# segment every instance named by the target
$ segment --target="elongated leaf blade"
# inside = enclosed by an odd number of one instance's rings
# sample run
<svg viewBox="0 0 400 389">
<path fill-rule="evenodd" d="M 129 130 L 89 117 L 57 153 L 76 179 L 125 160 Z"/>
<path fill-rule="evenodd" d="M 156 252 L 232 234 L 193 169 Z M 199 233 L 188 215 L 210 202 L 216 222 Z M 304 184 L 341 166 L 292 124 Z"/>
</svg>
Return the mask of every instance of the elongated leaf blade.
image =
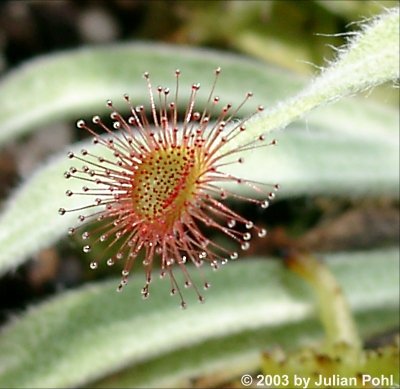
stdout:
<svg viewBox="0 0 400 389">
<path fill-rule="evenodd" d="M 88 286 L 58 296 L 45 303 L 31 309 L 19 319 L 13 320 L 0 334 L 0 386 L 5 387 L 73 387 L 82 386 L 127 366 L 156 360 L 175 351 L 182 350 L 175 358 L 163 360 L 170 368 L 162 371 L 164 375 L 151 383 L 157 387 L 164 378 L 174 376 L 175 380 L 189 375 L 196 371 L 196 358 L 191 361 L 187 359 L 187 348 L 200 346 L 202 342 L 219 342 L 230 336 L 232 345 L 236 339 L 246 338 L 245 332 L 265 329 L 280 330 L 278 341 L 289 337 L 293 347 L 311 334 L 316 335 L 315 323 L 311 327 L 310 332 L 300 333 L 296 329 L 306 329 L 303 324 L 314 316 L 314 308 L 310 292 L 305 283 L 275 261 L 243 261 L 227 264 L 223 271 L 214 272 L 205 268 L 205 276 L 214 285 L 207 293 L 208 301 L 204 304 L 197 304 L 193 290 L 184 290 L 190 308 L 182 311 L 176 298 L 168 297 L 169 281 L 157 281 L 157 285 L 152 285 L 151 298 L 144 303 L 139 296 L 139 290 L 145 279 L 139 274 L 122 294 L 114 293 L 117 281 L 109 281 Z M 361 328 L 376 329 L 394 325 L 398 320 L 398 300 L 399 266 L 397 249 L 331 256 L 329 263 L 356 314 L 365 314 L 369 321 L 360 323 Z M 132 388 L 146 383 L 145 374 L 139 374 L 131 383 Z M 222 362 L 226 357 L 228 361 L 238 352 L 227 348 L 225 353 L 218 354 Z M 372 314 L 379 311 L 387 313 L 379 317 Z M 268 342 L 277 341 L 267 336 Z M 181 360 L 185 368 L 180 370 Z"/>
</svg>

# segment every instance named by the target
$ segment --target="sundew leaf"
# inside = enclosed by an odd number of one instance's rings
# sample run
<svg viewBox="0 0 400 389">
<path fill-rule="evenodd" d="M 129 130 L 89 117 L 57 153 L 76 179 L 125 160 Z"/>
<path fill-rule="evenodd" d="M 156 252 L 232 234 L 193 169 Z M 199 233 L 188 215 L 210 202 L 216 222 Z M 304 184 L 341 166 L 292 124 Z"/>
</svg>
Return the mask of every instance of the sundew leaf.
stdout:
<svg viewBox="0 0 400 389">
<path fill-rule="evenodd" d="M 398 138 L 394 133 L 388 132 L 374 136 L 366 130 L 364 134 L 343 132 L 340 136 L 328 126 L 326 128 L 321 125 L 317 128 L 309 128 L 307 132 L 295 125 L 285 133 L 281 133 L 281 146 L 247 155 L 244 164 L 238 166 L 234 171 L 236 175 L 261 182 L 280 183 L 283 189 L 277 194 L 280 199 L 290 196 L 317 195 L 336 195 L 348 197 L 388 195 L 392 197 L 398 197 L 399 174 L 398 159 Z M 66 190 L 80 191 L 83 183 L 79 180 L 66 180 L 62 173 L 74 165 L 67 157 L 65 151 L 52 158 L 16 192 L 11 196 L 0 217 L 0 275 L 14 268 L 40 249 L 47 247 L 66 234 L 68 228 L 77 224 L 78 212 L 68 213 L 61 217 L 56 213 L 61 206 L 69 209 L 82 207 L 92 201 L 85 196 L 73 196 L 68 199 L 65 195 Z M 109 150 L 100 146 L 93 146 L 90 142 L 86 141 L 70 148 L 78 154 L 82 148 L 87 148 L 95 154 L 106 156 Z M 240 193 L 245 193 L 248 187 L 236 184 L 232 189 Z"/>
<path fill-rule="evenodd" d="M 249 80 L 249 88 L 260 92 L 261 96 L 266 96 L 264 84 L 272 89 L 270 94 L 276 98 L 300 83 L 285 73 L 236 57 L 200 51 L 161 46 L 133 45 L 124 45 L 105 49 L 86 49 L 40 60 L 17 71 L 4 80 L 0 88 L 6 102 L 0 108 L 0 120 L 3 124 L 0 135 L 7 139 L 12 126 L 15 130 L 14 135 L 32 128 L 42 122 L 69 112 L 85 112 L 108 89 L 112 95 L 124 92 L 133 70 L 128 64 L 133 55 L 139 58 L 135 65 L 156 71 L 155 63 L 162 67 L 161 80 L 173 73 L 174 67 L 166 65 L 174 53 L 188 65 L 187 80 L 202 80 L 206 75 L 204 69 L 223 65 L 231 75 L 220 86 L 233 103 L 241 100 L 243 91 L 238 92 L 238 80 L 243 79 Z M 235 174 L 265 182 L 279 182 L 285 188 L 282 195 L 315 194 L 367 195 L 386 194 L 398 197 L 398 139 L 393 130 L 397 127 L 397 116 L 395 111 L 370 104 L 366 105 L 355 100 L 324 109 L 322 113 L 310 115 L 300 132 L 298 125 L 282 139 L 282 147 L 272 153 L 251 153 L 247 164 L 236 170 Z M 58 207 L 64 204 L 64 193 L 66 189 L 74 189 L 75 183 L 65 182 L 61 173 L 69 167 L 68 161 L 55 158 L 21 187 L 5 205 L 0 220 L 0 242 L 3 248 L 0 258 L 0 274 L 15 267 L 36 251 L 51 244 L 60 237 L 72 222 L 70 217 L 59 218 L 56 214 Z M 17 113 L 15 104 L 5 96 L 14 95 L 23 87 L 27 88 L 21 97 L 25 109 Z M 142 96 L 144 88 L 134 84 L 132 97 Z M 80 199 L 68 203 L 70 208 L 81 205 Z M 6 124 L 10 118 L 18 118 L 12 125 Z M 354 127 L 362 127 L 362 132 L 354 131 Z M 59 74 L 63 75 L 61 83 Z"/>
<path fill-rule="evenodd" d="M 29 310 L 19 318 L 12 320 L 2 331 L 0 337 L 0 387 L 81 387 L 128 366 L 137 366 L 133 374 L 125 372 L 113 387 L 133 387 L 171 385 L 177 381 L 211 371 L 229 369 L 229 363 L 235 360 L 234 370 L 244 361 L 246 369 L 255 369 L 260 362 L 255 359 L 256 353 L 277 343 L 294 347 L 313 337 L 323 339 L 315 317 L 313 299 L 304 281 L 297 277 L 276 261 L 249 260 L 228 264 L 219 273 L 204 268 L 206 277 L 213 285 L 207 294 L 206 305 L 198 304 L 193 290 L 184 290 L 189 306 L 186 311 L 180 310 L 177 298 L 168 297 L 169 281 L 157 281 L 152 290 L 150 299 L 144 303 L 140 297 L 140 288 L 144 281 L 143 275 L 138 273 L 122 294 L 114 293 L 118 280 L 96 283 L 58 296 Z M 360 328 L 364 334 L 389 328 L 398 323 L 398 290 L 399 276 L 398 249 L 367 252 L 336 254 L 328 257 L 328 263 L 342 288 L 356 316 Z M 228 343 L 232 347 L 221 347 L 213 357 L 214 345 L 226 346 Z M 146 368 L 155 373 L 157 367 L 163 366 L 156 374 L 148 376 Z M 248 341 L 248 352 L 241 355 Z M 193 270 L 192 275 L 196 278 L 200 275 Z M 260 341 L 257 347 L 254 336 Z"/>
</svg>

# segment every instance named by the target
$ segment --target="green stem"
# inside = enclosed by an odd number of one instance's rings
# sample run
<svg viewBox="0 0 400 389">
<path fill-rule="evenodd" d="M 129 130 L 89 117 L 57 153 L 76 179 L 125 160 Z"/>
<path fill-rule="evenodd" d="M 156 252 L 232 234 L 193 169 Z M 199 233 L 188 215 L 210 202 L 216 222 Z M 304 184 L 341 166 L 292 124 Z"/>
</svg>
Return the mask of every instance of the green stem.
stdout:
<svg viewBox="0 0 400 389">
<path fill-rule="evenodd" d="M 312 286 L 317 299 L 317 303 L 322 323 L 326 333 L 326 343 L 328 350 L 332 352 L 338 344 L 345 343 L 350 346 L 349 349 L 357 353 L 362 350 L 362 342 L 357 329 L 348 303 L 344 296 L 340 286 L 331 272 L 325 264 L 311 255 L 305 254 L 300 254 L 292 257 L 290 261 L 290 265 L 292 269 L 303 277 Z"/>
</svg>

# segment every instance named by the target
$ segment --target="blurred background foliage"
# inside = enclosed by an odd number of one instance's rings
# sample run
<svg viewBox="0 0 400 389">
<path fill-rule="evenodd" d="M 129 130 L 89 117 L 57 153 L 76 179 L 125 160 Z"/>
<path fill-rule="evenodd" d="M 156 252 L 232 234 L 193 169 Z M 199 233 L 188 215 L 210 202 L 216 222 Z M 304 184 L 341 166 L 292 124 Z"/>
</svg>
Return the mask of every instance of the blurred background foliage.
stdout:
<svg viewBox="0 0 400 389">
<path fill-rule="evenodd" d="M 54 1 L 3 1 L 0 5 L 0 75 L 4 74 L 36 56 L 89 45 L 131 41 L 161 42 L 208 48 L 241 54 L 297 74 L 301 77 L 311 77 L 333 57 L 332 46 L 340 46 L 346 42 L 341 32 L 357 29 L 357 25 L 350 22 L 371 17 L 381 12 L 383 7 L 398 6 L 398 1 L 347 0 L 267 1 L 133 1 L 124 0 L 102 1 Z M 277 254 L 287 244 L 287 235 L 296 239 L 301 237 L 302 245 L 313 251 L 332 251 L 362 249 L 398 243 L 399 227 L 398 200 L 385 197 L 362 199 L 354 199 L 350 198 L 304 197 L 276 202 L 268 212 L 268 223 L 271 228 L 271 236 L 266 242 L 255 244 L 248 255 Z M 94 273 L 88 269 L 87 264 L 79 255 L 75 242 L 65 239 L 56 246 L 40 251 L 32 261 L 0 279 L 0 322 L 5 322 L 12 314 L 20 312 L 27 306 L 66 288 L 75 287 L 95 278 L 107 277 L 108 273 L 101 271 Z M 58 151 L 79 138 L 71 122 L 57 124 L 36 133 L 11 142 L 0 150 L 0 206 L 22 179 L 29 176 L 39 164 L 53 152 Z M 382 87 L 370 94 L 381 103 L 398 107 L 398 90 Z M 384 343 L 388 332 L 368 341 L 373 345 Z M 253 213 L 253 208 L 241 211 Z M 255 221 L 262 216 L 255 214 Z"/>
<path fill-rule="evenodd" d="M 333 59 L 332 47 L 345 43 L 345 38 L 339 34 L 357 27 L 352 21 L 368 18 L 381 12 L 382 8 L 397 5 L 397 1 L 371 1 L 367 0 L 327 1 L 322 0 L 290 1 L 162 1 L 158 0 L 146 1 L 125 0 L 103 1 L 5 1 L 0 4 L 0 74 L 4 74 L 28 60 L 40 55 L 83 46 L 126 41 L 163 42 L 216 49 L 246 55 L 305 76 L 317 73 L 317 67 L 326 65 L 326 59 Z M 343 214 L 344 210 L 351 208 L 348 199 L 332 202 L 327 199 L 294 199 L 289 203 L 278 203 L 269 213 L 269 219 L 283 225 L 290 220 L 289 230 L 298 234 L 316 223 L 322 215 L 340 215 L 347 221 L 334 220 L 338 225 L 331 230 L 331 239 L 318 244 L 344 249 L 347 244 L 343 241 L 351 241 L 362 248 L 373 240 L 381 240 L 381 233 L 385 233 L 388 239 L 393 239 L 398 230 L 396 226 L 397 218 L 385 199 L 377 200 L 384 205 L 379 212 L 381 217 L 380 232 L 367 234 L 363 230 L 354 240 L 348 231 L 338 233 L 353 220 L 374 218 L 374 200 L 365 200 L 366 214 L 360 215 L 355 209 Z M 59 150 L 76 138 L 61 122 L 33 135 L 27 136 L 2 149 L 0 155 L 0 201 L 5 199 L 21 178 L 29 175 L 51 152 Z M 55 288 L 53 276 L 56 272 L 62 284 L 75 283 L 73 276 L 71 281 L 62 279 L 68 272 L 56 270 L 67 265 L 58 264 L 57 256 L 52 249 L 39 253 L 40 263 L 46 263 L 45 270 L 32 269 L 22 276 L 24 268 L 0 282 L 1 299 L 0 318 L 4 319 L 4 309 L 33 296 L 31 288 Z M 384 104 L 398 105 L 398 90 L 387 88 L 381 91 L 371 93 Z M 80 274 L 80 265 L 75 263 L 70 265 Z M 310 242 L 317 242 L 319 238 L 310 236 Z M 293 218 L 293 212 L 300 217 Z M 335 231 L 340 235 L 334 238 Z"/>
</svg>

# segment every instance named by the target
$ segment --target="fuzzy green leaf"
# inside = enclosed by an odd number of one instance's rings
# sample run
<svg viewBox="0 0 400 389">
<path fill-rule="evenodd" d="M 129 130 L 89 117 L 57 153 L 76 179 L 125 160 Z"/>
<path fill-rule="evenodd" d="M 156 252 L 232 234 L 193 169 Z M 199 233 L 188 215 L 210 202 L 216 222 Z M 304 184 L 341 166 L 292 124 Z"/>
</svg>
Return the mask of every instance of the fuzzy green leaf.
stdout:
<svg viewBox="0 0 400 389">
<path fill-rule="evenodd" d="M 298 118 L 304 115 L 316 107 L 341 98 L 353 93 L 363 91 L 388 81 L 396 81 L 399 77 L 399 63 L 400 59 L 399 50 L 399 8 L 393 8 L 378 16 L 362 26 L 362 31 L 351 36 L 347 46 L 338 50 L 339 55 L 336 62 L 332 62 L 309 86 L 296 96 L 257 116 L 248 125 L 249 130 L 246 136 L 250 139 L 272 130 L 284 127 Z"/>
<path fill-rule="evenodd" d="M 0 387 L 80 387 L 128 366 L 138 366 L 133 375 L 128 373 L 129 383 L 119 382 L 113 387 L 132 387 L 172 385 L 181 379 L 213 370 L 225 370 L 234 359 L 237 365 L 251 356 L 243 366 L 247 369 L 256 367 L 259 362 L 253 357 L 265 347 L 280 343 L 294 347 L 310 337 L 322 336 L 314 319 L 314 307 L 309 289 L 304 282 L 278 263 L 271 261 L 243 261 L 231 263 L 218 273 L 205 268 L 205 276 L 214 285 L 207 293 L 208 300 L 205 305 L 197 304 L 193 290 L 184 290 L 189 307 L 186 311 L 179 310 L 177 298 L 168 297 L 169 281 L 155 281 L 148 302 L 141 301 L 139 290 L 145 279 L 139 273 L 122 294 L 114 293 L 117 280 L 98 283 L 65 293 L 31 309 L 20 318 L 13 320 L 2 331 L 0 338 Z M 389 328 L 398 322 L 398 299 L 399 267 L 397 250 L 385 250 L 332 256 L 328 262 L 358 319 L 363 333 Z M 215 359 L 203 342 L 224 346 L 229 343 L 231 347 L 220 348 Z M 149 378 L 145 369 L 163 365 L 158 373 Z M 248 353 L 240 354 L 249 341 Z M 252 333 L 261 341 L 257 346 Z M 193 270 L 192 274 L 195 279 L 200 275 Z"/>
</svg>

